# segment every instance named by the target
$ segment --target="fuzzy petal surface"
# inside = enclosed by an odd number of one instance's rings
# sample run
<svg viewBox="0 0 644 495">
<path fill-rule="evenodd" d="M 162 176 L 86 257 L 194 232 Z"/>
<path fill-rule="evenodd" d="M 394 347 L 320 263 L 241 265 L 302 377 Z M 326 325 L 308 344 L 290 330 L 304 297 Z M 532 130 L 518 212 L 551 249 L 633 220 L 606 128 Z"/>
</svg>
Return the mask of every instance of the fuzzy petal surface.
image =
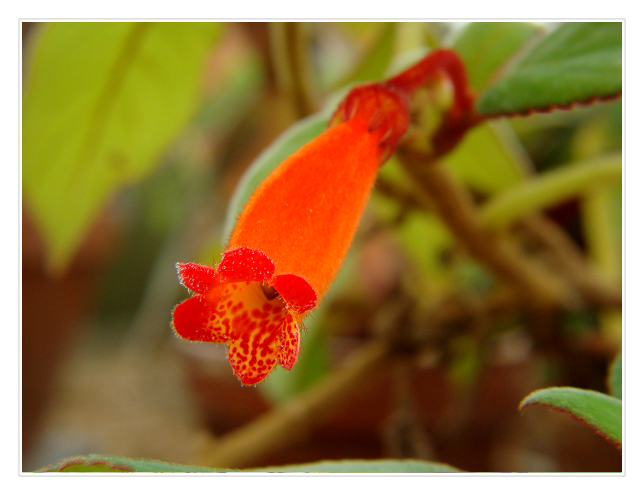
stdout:
<svg viewBox="0 0 644 495">
<path fill-rule="evenodd" d="M 216 272 L 214 268 L 210 266 L 206 266 L 193 263 L 177 263 L 177 268 L 182 285 L 194 292 L 200 294 L 204 294 L 216 286 L 217 282 Z"/>
<path fill-rule="evenodd" d="M 251 249 L 247 247 L 239 247 L 239 248 L 227 251 L 222 255 L 222 259 L 218 267 L 217 272 L 222 282 L 264 281 L 271 279 L 275 270 L 275 266 L 272 260 L 264 253 L 257 249 Z"/>
<path fill-rule="evenodd" d="M 200 341 L 220 343 L 227 342 L 229 338 L 230 320 L 226 321 L 226 319 L 216 312 L 216 307 L 203 296 L 198 295 L 190 298 L 177 306 L 173 313 L 173 326 L 176 333 L 182 338 L 193 341 Z"/>
<path fill-rule="evenodd" d="M 300 343 L 300 335 L 299 326 L 296 320 L 289 314 L 284 319 L 280 327 L 280 332 L 278 338 L 278 349 L 277 356 L 279 364 L 284 368 L 290 371 L 297 359 L 299 353 Z"/>
</svg>

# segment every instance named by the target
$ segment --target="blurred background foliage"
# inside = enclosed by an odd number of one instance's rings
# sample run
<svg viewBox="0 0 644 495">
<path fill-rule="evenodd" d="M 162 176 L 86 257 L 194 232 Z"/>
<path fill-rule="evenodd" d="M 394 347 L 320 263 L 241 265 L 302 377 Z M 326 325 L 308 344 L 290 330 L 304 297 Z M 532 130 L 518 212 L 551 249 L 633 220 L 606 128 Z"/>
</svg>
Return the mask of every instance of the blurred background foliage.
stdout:
<svg viewBox="0 0 644 495">
<path fill-rule="evenodd" d="M 346 264 L 322 306 L 306 322 L 299 361 L 290 373 L 278 368 L 259 387 L 241 388 L 225 359 L 225 347 L 179 342 L 168 325 L 172 308 L 188 296 L 176 280 L 175 262 L 216 263 L 235 215 L 256 183 L 283 158 L 323 130 L 330 112 L 352 84 L 385 78 L 437 46 L 451 46 L 462 55 L 475 89 L 482 92 L 554 26 L 529 23 L 408 23 L 77 23 L 23 24 L 23 470 L 37 468 L 71 454 L 108 453 L 190 463 L 215 439 L 317 384 L 361 343 L 393 330 L 405 335 L 432 324 L 433 317 L 454 331 L 439 345 L 381 371 L 290 449 L 278 449 L 256 461 L 258 466 L 341 458 L 411 457 L 435 460 L 474 471 L 621 471 L 621 456 L 581 427 L 548 413 L 521 417 L 516 410 L 522 397 L 538 387 L 560 384 L 604 391 L 607 365 L 621 348 L 621 311 L 590 306 L 544 315 L 526 313 L 515 305 L 486 306 L 500 284 L 489 268 L 469 256 L 438 216 L 405 200 L 403 192 L 413 186 L 395 156 L 384 167 Z M 622 151 L 622 99 L 561 111 L 490 121 L 475 128 L 443 162 L 481 206 L 533 176 Z M 546 209 L 545 215 L 571 237 L 576 248 L 613 283 L 621 285 L 621 182 L 607 181 Z M 523 229 L 512 227 L 509 234 L 545 266 L 549 257 Z M 441 106 L 438 92 L 427 108 Z"/>
</svg>

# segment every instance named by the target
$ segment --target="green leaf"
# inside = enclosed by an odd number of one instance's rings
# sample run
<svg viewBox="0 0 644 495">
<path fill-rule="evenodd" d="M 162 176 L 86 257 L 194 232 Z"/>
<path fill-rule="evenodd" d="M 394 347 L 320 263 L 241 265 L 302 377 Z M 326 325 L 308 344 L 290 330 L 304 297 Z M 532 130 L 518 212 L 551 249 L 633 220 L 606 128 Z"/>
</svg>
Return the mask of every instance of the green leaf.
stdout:
<svg viewBox="0 0 644 495">
<path fill-rule="evenodd" d="M 535 391 L 525 398 L 520 405 L 521 411 L 532 404 L 544 405 L 552 409 L 568 413 L 575 419 L 585 424 L 612 443 L 617 444 L 621 449 L 622 437 L 622 404 L 621 400 L 598 392 L 568 387 L 555 387 Z"/>
<path fill-rule="evenodd" d="M 182 465 L 147 459 L 136 459 L 119 456 L 109 456 L 92 454 L 87 456 L 77 456 L 64 459 L 57 463 L 38 470 L 37 472 L 188 472 L 211 473 L 238 472 L 270 472 L 293 473 L 303 472 L 318 473 L 392 473 L 445 472 L 459 472 L 459 470 L 445 464 L 413 460 L 376 460 L 372 461 L 358 460 L 326 461 L 306 464 L 270 467 L 244 470 L 228 469 L 221 469 Z"/>
<path fill-rule="evenodd" d="M 505 122 L 494 122 L 481 125 L 470 131 L 456 149 L 445 158 L 444 162 L 464 184 L 479 192 L 490 195 L 504 190 L 520 182 L 528 173 L 532 166 L 526 154 L 511 128 Z"/>
<path fill-rule="evenodd" d="M 618 22 L 590 22 L 586 23 L 564 23 L 534 47 L 513 67 L 481 95 L 477 103 L 477 110 L 484 115 L 493 115 L 523 113 L 533 110 L 546 110 L 552 107 L 567 107 L 576 102 L 585 102 L 595 98 L 608 98 L 617 96 L 622 90 L 622 24 Z"/>
<path fill-rule="evenodd" d="M 466 66 L 471 87 L 478 91 L 486 87 L 495 75 L 508 61 L 514 55 L 541 31 L 540 27 L 534 23 L 520 22 L 473 22 L 466 25 L 454 42 L 452 46 L 460 55 Z"/>
<path fill-rule="evenodd" d="M 608 381 L 610 393 L 618 399 L 622 400 L 622 354 L 620 353 L 613 362 L 610 368 Z"/>
<path fill-rule="evenodd" d="M 271 472 L 294 473 L 300 472 L 317 473 L 429 473 L 452 472 L 460 472 L 459 470 L 446 464 L 415 460 L 344 460 L 340 461 L 328 461 L 306 464 L 263 468 L 252 471 Z"/>
<path fill-rule="evenodd" d="M 228 239 L 238 216 L 257 186 L 285 159 L 324 131 L 329 117 L 329 112 L 319 112 L 300 121 L 289 128 L 270 146 L 259 155 L 243 175 L 229 203 L 224 225 L 223 239 Z"/>
<path fill-rule="evenodd" d="M 185 472 L 226 472 L 231 470 L 210 468 L 169 463 L 157 460 L 125 457 L 121 456 L 91 454 L 86 456 L 75 456 L 63 459 L 57 463 L 41 468 L 36 472 Z"/>
<path fill-rule="evenodd" d="M 74 23 L 47 23 L 38 37 L 27 77 L 23 105 L 23 186 L 27 209 L 32 213 L 44 236 L 47 245 L 49 267 L 59 270 L 64 269 L 100 209 L 117 188 L 134 182 L 149 172 L 159 161 L 163 152 L 196 111 L 199 100 L 199 89 L 207 51 L 212 48 L 220 27 L 213 23 Z"/>
<path fill-rule="evenodd" d="M 383 24 L 377 37 L 368 51 L 350 75 L 344 78 L 334 85 L 337 89 L 348 84 L 355 84 L 363 82 L 380 80 L 384 77 L 395 52 L 396 32 L 397 24 L 393 22 L 388 22 Z"/>
</svg>

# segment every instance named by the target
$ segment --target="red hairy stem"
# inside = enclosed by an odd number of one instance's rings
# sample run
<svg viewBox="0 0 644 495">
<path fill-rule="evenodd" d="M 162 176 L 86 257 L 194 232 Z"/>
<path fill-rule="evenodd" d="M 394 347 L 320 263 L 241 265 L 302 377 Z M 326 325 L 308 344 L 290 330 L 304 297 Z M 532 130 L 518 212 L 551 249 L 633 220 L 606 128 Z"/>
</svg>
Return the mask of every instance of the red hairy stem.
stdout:
<svg viewBox="0 0 644 495">
<path fill-rule="evenodd" d="M 419 62 L 403 72 L 385 81 L 385 85 L 394 87 L 409 95 L 435 77 L 438 73 L 443 72 L 447 75 L 453 85 L 454 93 L 454 104 L 450 112 L 450 117 L 452 121 L 460 120 L 467 112 L 471 111 L 475 97 L 469 86 L 467 74 L 464 64 L 456 52 L 446 49 L 437 49 L 424 58 Z"/>
</svg>

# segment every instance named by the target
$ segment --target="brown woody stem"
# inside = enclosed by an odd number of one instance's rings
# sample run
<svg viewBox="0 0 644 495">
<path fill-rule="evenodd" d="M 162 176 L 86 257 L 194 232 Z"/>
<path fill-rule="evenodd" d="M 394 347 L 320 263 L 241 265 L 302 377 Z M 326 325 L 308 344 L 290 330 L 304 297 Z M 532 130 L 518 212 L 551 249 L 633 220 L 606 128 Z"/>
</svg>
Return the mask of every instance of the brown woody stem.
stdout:
<svg viewBox="0 0 644 495">
<path fill-rule="evenodd" d="M 524 219 L 520 224 L 525 229 L 547 248 L 556 269 L 560 271 L 583 296 L 588 302 L 605 307 L 621 308 L 622 302 L 622 296 L 621 287 L 611 282 L 589 264 L 578 247 L 560 227 L 546 217 L 539 215 L 534 215 Z"/>
<path fill-rule="evenodd" d="M 495 275 L 519 292 L 527 302 L 537 307 L 569 307 L 577 305 L 579 297 L 564 281 L 530 263 L 503 233 L 494 232 L 485 225 L 468 192 L 455 180 L 447 169 L 439 164 L 431 164 L 410 154 L 400 153 L 401 162 L 410 175 L 419 186 L 420 195 L 438 214 L 469 253 L 490 268 Z"/>
</svg>

